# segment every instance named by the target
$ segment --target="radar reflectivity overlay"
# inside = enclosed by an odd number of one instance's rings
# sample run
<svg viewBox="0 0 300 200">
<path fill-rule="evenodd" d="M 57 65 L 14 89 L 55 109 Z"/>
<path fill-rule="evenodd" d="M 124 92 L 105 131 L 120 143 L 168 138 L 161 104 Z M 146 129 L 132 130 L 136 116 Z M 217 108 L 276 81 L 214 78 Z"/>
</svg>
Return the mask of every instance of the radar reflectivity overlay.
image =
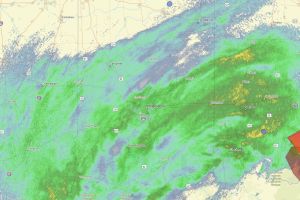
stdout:
<svg viewBox="0 0 300 200">
<path fill-rule="evenodd" d="M 0 200 L 300 200 L 300 0 L 294 0 L 120 0 L 0 0 Z"/>
</svg>

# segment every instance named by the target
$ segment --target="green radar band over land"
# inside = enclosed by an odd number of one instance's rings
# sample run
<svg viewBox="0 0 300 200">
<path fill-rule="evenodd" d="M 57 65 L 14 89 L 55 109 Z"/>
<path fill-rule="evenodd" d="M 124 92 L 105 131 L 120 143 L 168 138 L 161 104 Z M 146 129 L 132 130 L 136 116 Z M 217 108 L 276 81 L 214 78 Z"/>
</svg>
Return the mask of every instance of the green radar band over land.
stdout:
<svg viewBox="0 0 300 200">
<path fill-rule="evenodd" d="M 271 172 L 288 166 L 285 156 L 291 145 L 286 138 L 294 131 L 300 128 L 298 123 L 300 116 L 299 111 L 291 106 L 299 99 L 299 89 L 291 75 L 300 62 L 296 47 L 284 37 L 275 32 L 262 37 L 254 34 L 241 41 L 225 41 L 213 57 L 206 62 L 194 68 L 184 76 L 175 79 L 166 84 L 150 84 L 139 90 L 132 91 L 124 100 L 124 93 L 115 93 L 108 96 L 104 96 L 105 84 L 117 76 L 112 69 L 100 71 L 99 67 L 109 63 L 106 52 L 97 54 L 93 61 L 79 71 L 74 70 L 67 74 L 63 74 L 67 63 L 51 64 L 46 74 L 48 82 L 57 82 L 57 84 L 44 85 L 39 88 L 29 84 L 22 85 L 14 98 L 23 98 L 18 103 L 18 110 L 15 110 L 15 117 L 20 120 L 29 106 L 33 111 L 32 117 L 27 119 L 28 125 L 19 130 L 20 134 L 12 135 L 5 143 L 1 143 L 0 150 L 7 153 L 7 170 L 14 169 L 9 181 L 12 186 L 21 180 L 26 187 L 23 195 L 25 199 L 79 199 L 89 194 L 98 199 L 109 196 L 111 191 L 124 191 L 118 195 L 139 193 L 150 199 L 162 199 L 176 188 L 183 189 L 188 183 L 196 183 L 209 173 L 214 173 L 218 181 L 226 183 L 233 183 L 238 181 L 246 171 L 265 158 L 271 159 Z M 32 103 L 27 101 L 30 96 L 42 97 Z M 45 61 L 41 60 L 35 67 L 37 71 L 44 65 Z M 117 142 L 124 145 L 119 149 L 111 147 Z M 79 113 L 77 120 L 71 120 Z M 118 106 L 118 110 L 114 112 L 114 106 Z M 83 65 L 82 61 L 74 65 Z M 281 143 L 276 149 L 276 143 Z"/>
</svg>

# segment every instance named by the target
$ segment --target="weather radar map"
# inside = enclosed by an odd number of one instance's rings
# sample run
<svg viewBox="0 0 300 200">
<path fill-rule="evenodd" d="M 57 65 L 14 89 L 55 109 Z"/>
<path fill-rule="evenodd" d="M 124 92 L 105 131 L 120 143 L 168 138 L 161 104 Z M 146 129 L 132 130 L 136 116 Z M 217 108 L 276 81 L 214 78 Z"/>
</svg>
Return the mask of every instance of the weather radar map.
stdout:
<svg viewBox="0 0 300 200">
<path fill-rule="evenodd" d="M 0 200 L 300 200 L 300 0 L 0 0 Z"/>
</svg>

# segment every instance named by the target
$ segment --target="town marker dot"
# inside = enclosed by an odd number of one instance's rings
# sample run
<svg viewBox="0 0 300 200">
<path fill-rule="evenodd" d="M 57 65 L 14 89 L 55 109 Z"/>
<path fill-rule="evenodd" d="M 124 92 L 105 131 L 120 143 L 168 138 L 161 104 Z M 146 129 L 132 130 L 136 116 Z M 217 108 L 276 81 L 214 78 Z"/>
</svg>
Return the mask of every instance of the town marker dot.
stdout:
<svg viewBox="0 0 300 200">
<path fill-rule="evenodd" d="M 174 4 L 173 3 L 172 1 L 168 1 L 167 4 L 168 7 L 170 7 Z"/>
<path fill-rule="evenodd" d="M 267 130 L 266 129 L 262 129 L 261 132 L 262 134 L 266 134 L 267 132 Z"/>
</svg>

